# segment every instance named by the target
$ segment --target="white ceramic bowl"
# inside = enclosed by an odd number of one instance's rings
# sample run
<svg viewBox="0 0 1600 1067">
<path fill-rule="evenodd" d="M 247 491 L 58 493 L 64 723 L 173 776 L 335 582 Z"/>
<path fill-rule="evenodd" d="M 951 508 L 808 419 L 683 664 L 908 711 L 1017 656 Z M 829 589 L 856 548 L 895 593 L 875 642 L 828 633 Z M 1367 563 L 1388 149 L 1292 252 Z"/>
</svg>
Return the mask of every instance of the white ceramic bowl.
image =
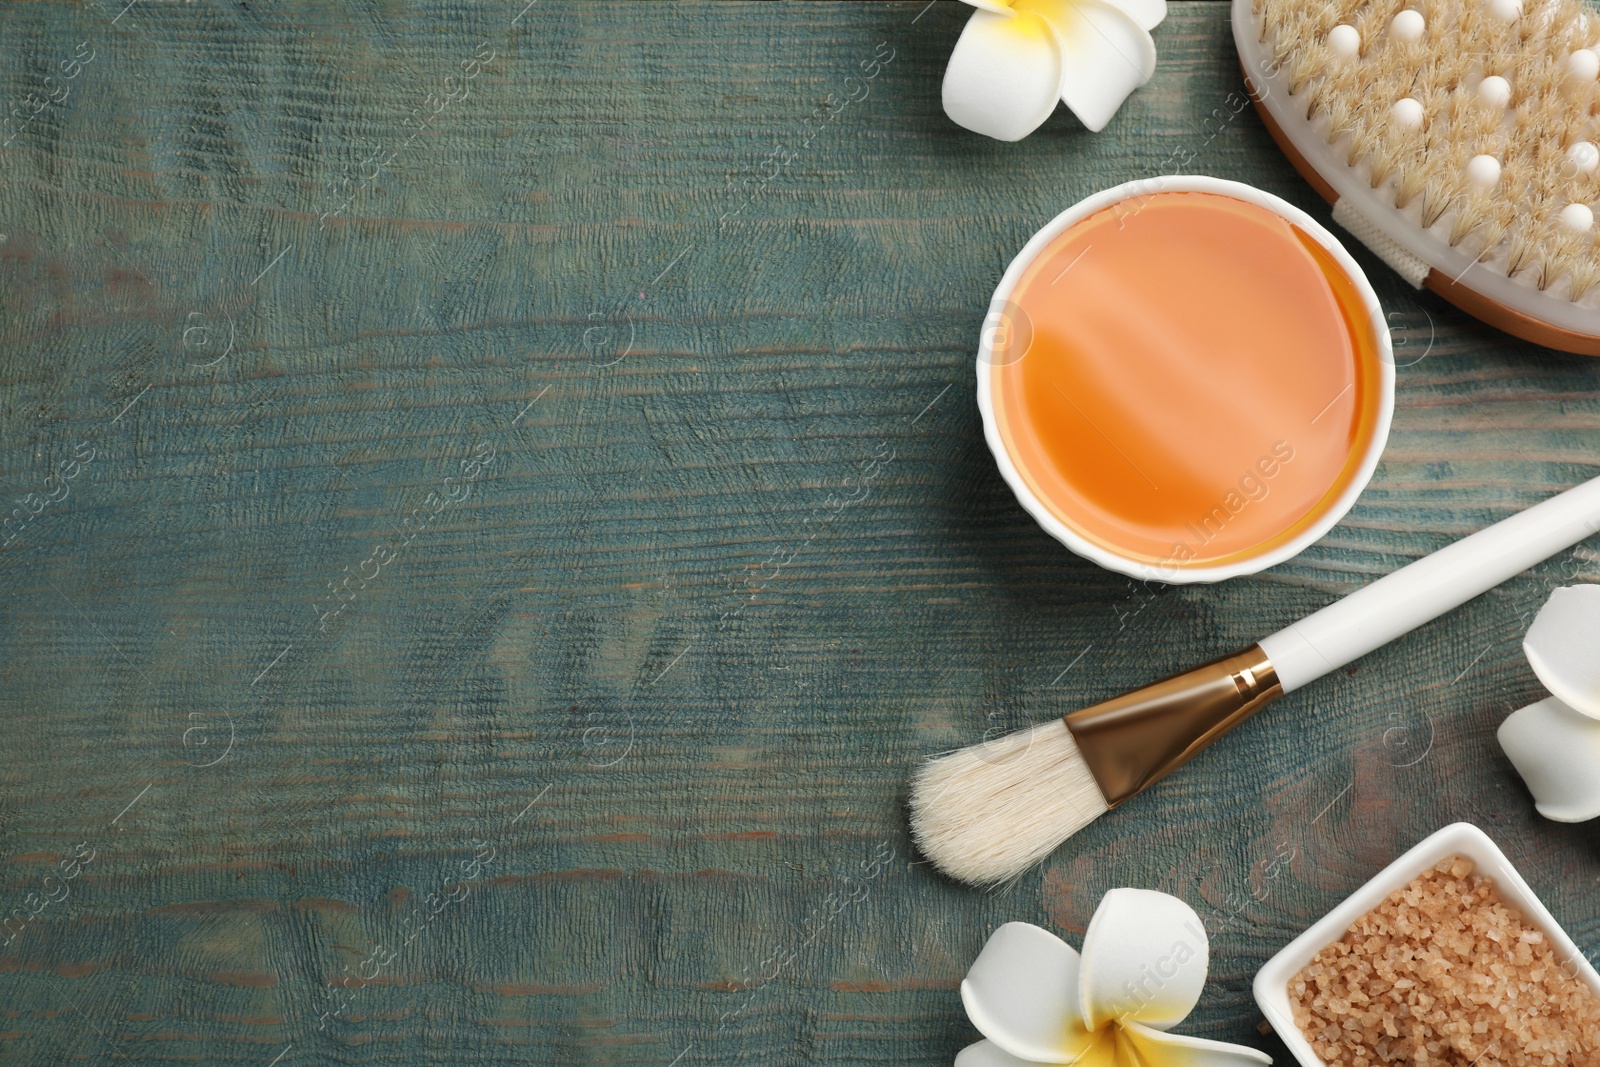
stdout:
<svg viewBox="0 0 1600 1067">
<path fill-rule="evenodd" d="M 977 395 L 988 444 L 1001 472 L 1023 507 L 1054 537 L 1076 553 L 1104 567 L 1136 578 L 1171 583 L 1213 582 L 1256 572 L 1290 559 L 1321 538 L 1342 519 L 1369 482 L 1387 442 L 1394 402 L 1394 363 L 1390 336 L 1383 310 L 1363 271 L 1336 238 L 1309 215 L 1273 194 L 1242 183 L 1200 175 L 1176 175 L 1132 181 L 1095 194 L 1065 210 L 1034 235 L 1011 262 L 993 296 L 981 336 L 977 362 Z M 998 331 L 988 326 L 1006 319 L 1012 291 L 1029 264 L 1059 235 L 1083 218 L 1119 202 L 1162 192 L 1207 192 L 1227 196 L 1266 208 L 1289 221 L 1321 244 L 1350 278 L 1370 317 L 1379 353 L 1379 412 L 1372 436 L 1357 475 L 1321 518 L 1295 538 L 1258 555 L 1224 565 L 1204 567 L 1161 566 L 1115 553 L 1075 532 L 1030 490 L 1006 449 L 995 416 L 992 397 L 993 343 Z"/>
<path fill-rule="evenodd" d="M 1524 918 L 1547 936 L 1559 958 L 1568 962 L 1568 971 L 1600 994 L 1600 976 L 1500 850 L 1484 832 L 1470 823 L 1456 823 L 1439 830 L 1405 853 L 1271 959 L 1258 972 L 1252 985 L 1255 999 L 1276 1032 L 1304 1067 L 1326 1067 L 1294 1021 L 1288 988 L 1290 980 L 1326 946 L 1340 939 L 1355 921 L 1381 903 L 1392 892 L 1403 887 L 1442 860 L 1456 855 L 1473 862 L 1476 872 L 1492 878 L 1503 902 L 1521 912 Z"/>
</svg>

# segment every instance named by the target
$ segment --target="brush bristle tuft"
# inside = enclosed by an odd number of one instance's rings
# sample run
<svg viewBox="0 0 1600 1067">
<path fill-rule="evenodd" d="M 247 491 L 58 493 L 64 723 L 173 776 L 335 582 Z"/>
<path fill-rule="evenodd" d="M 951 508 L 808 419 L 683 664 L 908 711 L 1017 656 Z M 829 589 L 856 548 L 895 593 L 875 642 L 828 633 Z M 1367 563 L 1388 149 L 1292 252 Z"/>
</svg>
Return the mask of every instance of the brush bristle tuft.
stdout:
<svg viewBox="0 0 1600 1067">
<path fill-rule="evenodd" d="M 910 797 L 911 831 L 922 853 L 949 876 L 972 884 L 995 884 L 1014 878 L 1049 855 L 1059 845 L 1110 809 L 1065 722 L 1057 720 L 931 760 L 922 766 L 913 778 Z"/>
<path fill-rule="evenodd" d="M 1580 205 L 1600 216 L 1600 170 L 1590 146 L 1600 144 L 1600 81 L 1576 50 L 1600 48 L 1600 27 L 1583 0 L 1521 0 L 1521 15 L 1508 20 L 1487 0 L 1253 0 L 1263 52 L 1283 74 L 1279 84 L 1298 104 L 1289 114 L 1302 114 L 1346 166 L 1397 209 L 1406 221 L 1462 250 L 1490 269 L 1563 299 L 1600 307 L 1595 244 L 1588 233 L 1552 223 L 1567 205 Z M 1396 30 L 1396 16 L 1409 10 L 1407 29 Z M 1589 161 L 1574 163 L 1574 145 Z"/>
</svg>

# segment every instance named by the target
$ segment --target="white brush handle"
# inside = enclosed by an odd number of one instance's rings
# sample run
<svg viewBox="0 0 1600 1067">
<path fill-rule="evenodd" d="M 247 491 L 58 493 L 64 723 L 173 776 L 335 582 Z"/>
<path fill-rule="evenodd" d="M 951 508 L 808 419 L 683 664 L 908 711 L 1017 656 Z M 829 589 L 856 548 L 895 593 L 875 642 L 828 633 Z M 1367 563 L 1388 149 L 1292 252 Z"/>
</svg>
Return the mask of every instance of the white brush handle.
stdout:
<svg viewBox="0 0 1600 1067">
<path fill-rule="evenodd" d="M 1404 635 L 1600 530 L 1600 478 L 1594 478 L 1437 551 L 1386 576 L 1258 642 L 1275 668 L 1284 692 L 1292 691 Z"/>
</svg>

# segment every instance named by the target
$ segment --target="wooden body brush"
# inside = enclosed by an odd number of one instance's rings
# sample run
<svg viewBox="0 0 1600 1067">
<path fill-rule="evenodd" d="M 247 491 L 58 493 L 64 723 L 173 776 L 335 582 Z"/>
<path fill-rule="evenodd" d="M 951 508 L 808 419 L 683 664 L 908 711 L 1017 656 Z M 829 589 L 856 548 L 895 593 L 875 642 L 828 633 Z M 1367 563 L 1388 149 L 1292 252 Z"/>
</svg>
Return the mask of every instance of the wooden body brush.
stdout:
<svg viewBox="0 0 1600 1067">
<path fill-rule="evenodd" d="M 1410 564 L 1240 652 L 1052 722 L 928 761 L 914 776 L 910 800 L 912 831 L 923 853 L 950 876 L 971 883 L 996 883 L 1020 874 L 1090 822 L 1184 764 L 1207 745 L 1272 700 L 1370 652 L 1600 530 L 1600 481 L 1597 477 Z"/>
<path fill-rule="evenodd" d="M 1232 0 L 1232 25 L 1248 87 L 1267 128 L 1298 170 L 1334 208 L 1333 218 L 1411 283 L 1429 289 L 1491 325 L 1542 345 L 1600 356 L 1600 230 L 1593 217 L 1600 204 L 1600 21 L 1576 0 Z"/>
</svg>

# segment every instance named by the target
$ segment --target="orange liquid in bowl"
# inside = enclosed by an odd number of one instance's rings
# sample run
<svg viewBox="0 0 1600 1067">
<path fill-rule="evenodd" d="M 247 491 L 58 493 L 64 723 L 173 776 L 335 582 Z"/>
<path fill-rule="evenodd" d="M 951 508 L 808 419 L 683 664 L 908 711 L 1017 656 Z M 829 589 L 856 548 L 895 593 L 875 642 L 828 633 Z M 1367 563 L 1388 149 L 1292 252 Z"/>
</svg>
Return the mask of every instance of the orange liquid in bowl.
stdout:
<svg viewBox="0 0 1600 1067">
<path fill-rule="evenodd" d="M 1262 555 L 1318 523 L 1359 476 L 1381 419 L 1381 352 L 1371 317 L 1354 282 L 1319 242 L 1266 207 L 1212 192 L 1163 192 L 1113 205 L 1070 226 L 1033 259 L 1014 287 L 990 368 L 994 418 L 1008 454 L 1035 496 L 1074 533 L 1122 557 L 1172 570 L 1226 565 Z"/>
</svg>

